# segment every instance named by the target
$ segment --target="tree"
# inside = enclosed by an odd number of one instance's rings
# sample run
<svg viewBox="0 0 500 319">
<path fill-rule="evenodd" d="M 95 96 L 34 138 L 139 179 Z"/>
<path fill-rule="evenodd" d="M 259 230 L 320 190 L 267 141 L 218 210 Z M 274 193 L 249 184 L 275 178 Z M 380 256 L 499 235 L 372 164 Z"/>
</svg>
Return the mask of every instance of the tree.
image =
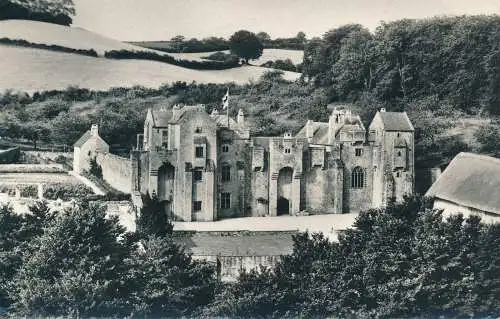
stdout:
<svg viewBox="0 0 500 319">
<path fill-rule="evenodd" d="M 166 237 L 172 234 L 173 229 L 173 225 L 170 221 L 166 213 L 163 204 L 158 199 L 156 194 L 151 195 L 147 194 L 143 198 L 143 205 L 137 223 L 137 231 L 140 237 L 145 238 L 152 236 Z"/>
<path fill-rule="evenodd" d="M 18 270 L 22 262 L 22 252 L 21 245 L 25 238 L 25 233 L 22 226 L 22 217 L 14 213 L 12 207 L 0 205 L 0 307 L 9 307 L 10 302 L 7 290 L 10 282 Z"/>
<path fill-rule="evenodd" d="M 269 34 L 265 32 L 260 32 L 256 34 L 256 37 L 263 43 L 267 42 L 271 40 L 271 38 Z"/>
<path fill-rule="evenodd" d="M 258 59 L 262 55 L 263 51 L 263 45 L 261 41 L 254 33 L 245 30 L 241 30 L 234 33 L 230 38 L 230 49 L 232 53 L 244 59 L 244 60 L 247 65 L 249 59 Z"/>
<path fill-rule="evenodd" d="M 296 36 L 296 39 L 301 43 L 303 43 L 307 41 L 306 35 L 303 31 L 299 31 Z"/>
<path fill-rule="evenodd" d="M 133 287 L 133 291 L 130 297 L 130 302 L 134 307 L 133 316 L 161 318 L 168 317 L 191 316 L 200 307 L 209 304 L 213 299 L 216 280 L 214 273 L 214 267 L 205 262 L 195 261 L 168 237 L 162 237 L 150 236 L 140 241 L 142 249 L 135 251 L 129 261 L 130 265 L 128 279 L 128 286 Z"/>
<path fill-rule="evenodd" d="M 73 0 L 41 0 L 37 1 L 23 0 L 4 0 L 0 2 L 0 20 L 9 19 L 26 19 L 54 23 L 69 26 L 72 22 L 72 18 L 76 13 Z"/>
<path fill-rule="evenodd" d="M 122 281 L 126 272 L 124 261 L 128 256 L 130 250 L 125 241 L 126 234 L 123 227 L 119 226 L 117 218 L 107 218 L 103 207 L 92 205 L 85 205 L 67 210 L 54 222 L 48 225 L 41 236 L 34 238 L 29 244 L 24 255 L 24 261 L 11 285 L 10 296 L 13 300 L 12 309 L 17 316 L 77 316 L 90 317 L 88 316 L 118 315 L 124 307 L 121 301 L 126 294 Z"/>
<path fill-rule="evenodd" d="M 284 257 L 273 268 L 241 273 L 237 282 L 218 294 L 214 303 L 206 311 L 208 315 L 236 317 L 251 313 L 261 317 L 385 317 L 497 317 L 500 313 L 500 280 L 496 274 L 500 271 L 500 224 L 483 225 L 477 215 L 466 218 L 459 214 L 444 219 L 440 211 L 432 210 L 432 201 L 412 196 L 401 203 L 392 203 L 383 209 L 373 209 L 361 212 L 352 228 L 339 235 L 338 242 L 331 242 L 322 235 L 302 233 L 294 236 L 294 248 L 292 254 Z"/>
</svg>

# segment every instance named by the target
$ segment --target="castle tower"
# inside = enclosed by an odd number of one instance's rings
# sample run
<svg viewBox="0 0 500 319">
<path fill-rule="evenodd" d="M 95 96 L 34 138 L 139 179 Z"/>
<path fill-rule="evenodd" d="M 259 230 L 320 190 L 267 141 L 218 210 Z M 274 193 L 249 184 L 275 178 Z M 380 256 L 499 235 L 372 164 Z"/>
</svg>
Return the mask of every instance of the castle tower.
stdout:
<svg viewBox="0 0 500 319">
<path fill-rule="evenodd" d="M 373 145 L 374 149 L 373 158 L 374 174 L 373 197 L 373 207 L 385 206 L 391 200 L 401 201 L 406 194 L 412 194 L 414 187 L 414 128 L 405 112 L 388 112 L 382 108 L 375 116 L 370 126 L 370 131 L 373 136 Z"/>
</svg>

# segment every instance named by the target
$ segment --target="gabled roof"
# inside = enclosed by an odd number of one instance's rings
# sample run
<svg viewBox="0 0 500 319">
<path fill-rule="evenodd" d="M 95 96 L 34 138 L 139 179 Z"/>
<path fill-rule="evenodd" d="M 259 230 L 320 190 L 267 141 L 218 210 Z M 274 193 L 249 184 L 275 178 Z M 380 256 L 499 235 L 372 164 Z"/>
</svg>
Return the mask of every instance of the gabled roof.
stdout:
<svg viewBox="0 0 500 319">
<path fill-rule="evenodd" d="M 499 194 L 500 186 L 500 159 L 487 156 L 469 153 L 459 153 L 451 162 L 441 175 L 431 187 L 425 195 L 435 197 L 458 204 L 462 206 L 474 208 L 482 211 L 500 214 L 500 198 Z"/>
<path fill-rule="evenodd" d="M 86 132 L 74 143 L 74 147 L 82 147 L 92 136 L 90 130 Z"/>
<path fill-rule="evenodd" d="M 313 130 L 313 134 L 312 143 L 315 144 L 327 144 L 328 142 L 328 138 L 329 124 L 327 123 L 319 122 L 315 122 L 311 121 L 311 123 Z M 307 130 L 307 123 L 296 135 L 295 137 L 298 138 L 306 138 Z"/>
<path fill-rule="evenodd" d="M 95 141 L 105 145 L 108 145 L 99 135 L 95 136 L 92 135 L 90 130 L 86 132 L 74 143 L 73 147 L 81 147 L 88 142 L 94 139 Z"/>
<path fill-rule="evenodd" d="M 383 111 L 378 113 L 382 121 L 385 131 L 414 131 L 414 128 L 406 113 L 407 112 L 389 112 Z"/>
<path fill-rule="evenodd" d="M 153 127 L 168 127 L 168 124 L 172 117 L 173 113 L 171 109 L 161 108 L 163 109 L 157 109 L 155 110 L 151 109 L 151 113 L 153 118 Z"/>
</svg>

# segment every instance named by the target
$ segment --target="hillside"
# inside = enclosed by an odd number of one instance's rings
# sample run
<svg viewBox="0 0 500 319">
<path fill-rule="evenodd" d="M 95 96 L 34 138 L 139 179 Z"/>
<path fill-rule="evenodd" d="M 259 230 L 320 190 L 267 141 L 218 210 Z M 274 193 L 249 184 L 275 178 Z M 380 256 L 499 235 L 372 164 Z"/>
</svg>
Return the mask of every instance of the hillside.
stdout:
<svg viewBox="0 0 500 319">
<path fill-rule="evenodd" d="M 0 69 L 2 73 L 0 80 L 0 92 L 9 89 L 31 92 L 45 90 L 64 89 L 71 85 L 92 89 L 103 90 L 113 87 L 127 87 L 137 85 L 149 87 L 158 87 L 162 84 L 180 81 L 204 83 L 222 83 L 233 82 L 241 84 L 246 83 L 251 79 L 256 80 L 269 69 L 249 66 L 226 70 L 216 71 L 202 71 L 183 68 L 159 62 L 139 60 L 113 60 L 101 58 L 93 58 L 74 54 L 70 54 L 27 48 L 0 45 Z M 292 81 L 297 79 L 301 74 L 285 71 L 284 78 Z"/>
<path fill-rule="evenodd" d="M 151 49 L 145 47 L 119 41 L 101 35 L 78 27 L 69 27 L 48 23 L 25 20 L 6 20 L 0 22 L 0 38 L 20 39 L 35 43 L 52 44 L 75 49 L 95 49 L 99 55 L 103 56 L 105 51 L 118 50 L 141 51 L 151 51 L 160 54 L 168 54 L 164 52 Z M 302 63 L 303 51 L 295 50 L 273 49 L 265 49 L 261 58 L 251 62 L 256 65 L 260 65 L 268 61 L 291 59 L 294 64 Z M 202 60 L 201 57 L 207 56 L 215 52 L 208 52 L 204 53 L 167 53 L 172 56 L 178 59 L 195 60 Z M 140 44 L 149 45 L 150 41 Z"/>
<path fill-rule="evenodd" d="M 52 44 L 75 49 L 93 49 L 97 51 L 99 55 L 103 56 L 105 51 L 116 50 L 149 50 L 140 47 L 118 41 L 81 28 L 67 27 L 54 24 L 41 22 L 24 20 L 6 20 L 0 22 L 0 38 L 20 39 L 35 43 Z"/>
</svg>

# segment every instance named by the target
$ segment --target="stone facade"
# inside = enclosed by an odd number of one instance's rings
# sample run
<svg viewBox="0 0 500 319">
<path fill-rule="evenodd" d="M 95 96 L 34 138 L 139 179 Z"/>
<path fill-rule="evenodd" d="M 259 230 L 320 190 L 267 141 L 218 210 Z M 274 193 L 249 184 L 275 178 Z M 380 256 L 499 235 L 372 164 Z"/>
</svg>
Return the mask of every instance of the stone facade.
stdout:
<svg viewBox="0 0 500 319">
<path fill-rule="evenodd" d="M 414 185 L 414 129 L 406 113 L 378 111 L 367 132 L 359 116 L 353 114 L 347 109 L 334 109 L 327 123 L 309 121 L 296 135 L 286 134 L 281 137 L 251 137 L 243 112 L 239 111 L 236 120 L 217 113 L 207 114 L 203 105 L 195 106 L 176 106 L 172 109 L 148 110 L 143 133 L 137 136 L 137 147 L 131 152 L 132 180 L 132 193 L 156 194 L 174 220 L 183 221 L 210 221 L 231 217 L 293 215 L 305 211 L 310 214 L 339 214 L 386 205 L 389 199 L 401 200 L 405 194 L 412 194 Z"/>
</svg>

